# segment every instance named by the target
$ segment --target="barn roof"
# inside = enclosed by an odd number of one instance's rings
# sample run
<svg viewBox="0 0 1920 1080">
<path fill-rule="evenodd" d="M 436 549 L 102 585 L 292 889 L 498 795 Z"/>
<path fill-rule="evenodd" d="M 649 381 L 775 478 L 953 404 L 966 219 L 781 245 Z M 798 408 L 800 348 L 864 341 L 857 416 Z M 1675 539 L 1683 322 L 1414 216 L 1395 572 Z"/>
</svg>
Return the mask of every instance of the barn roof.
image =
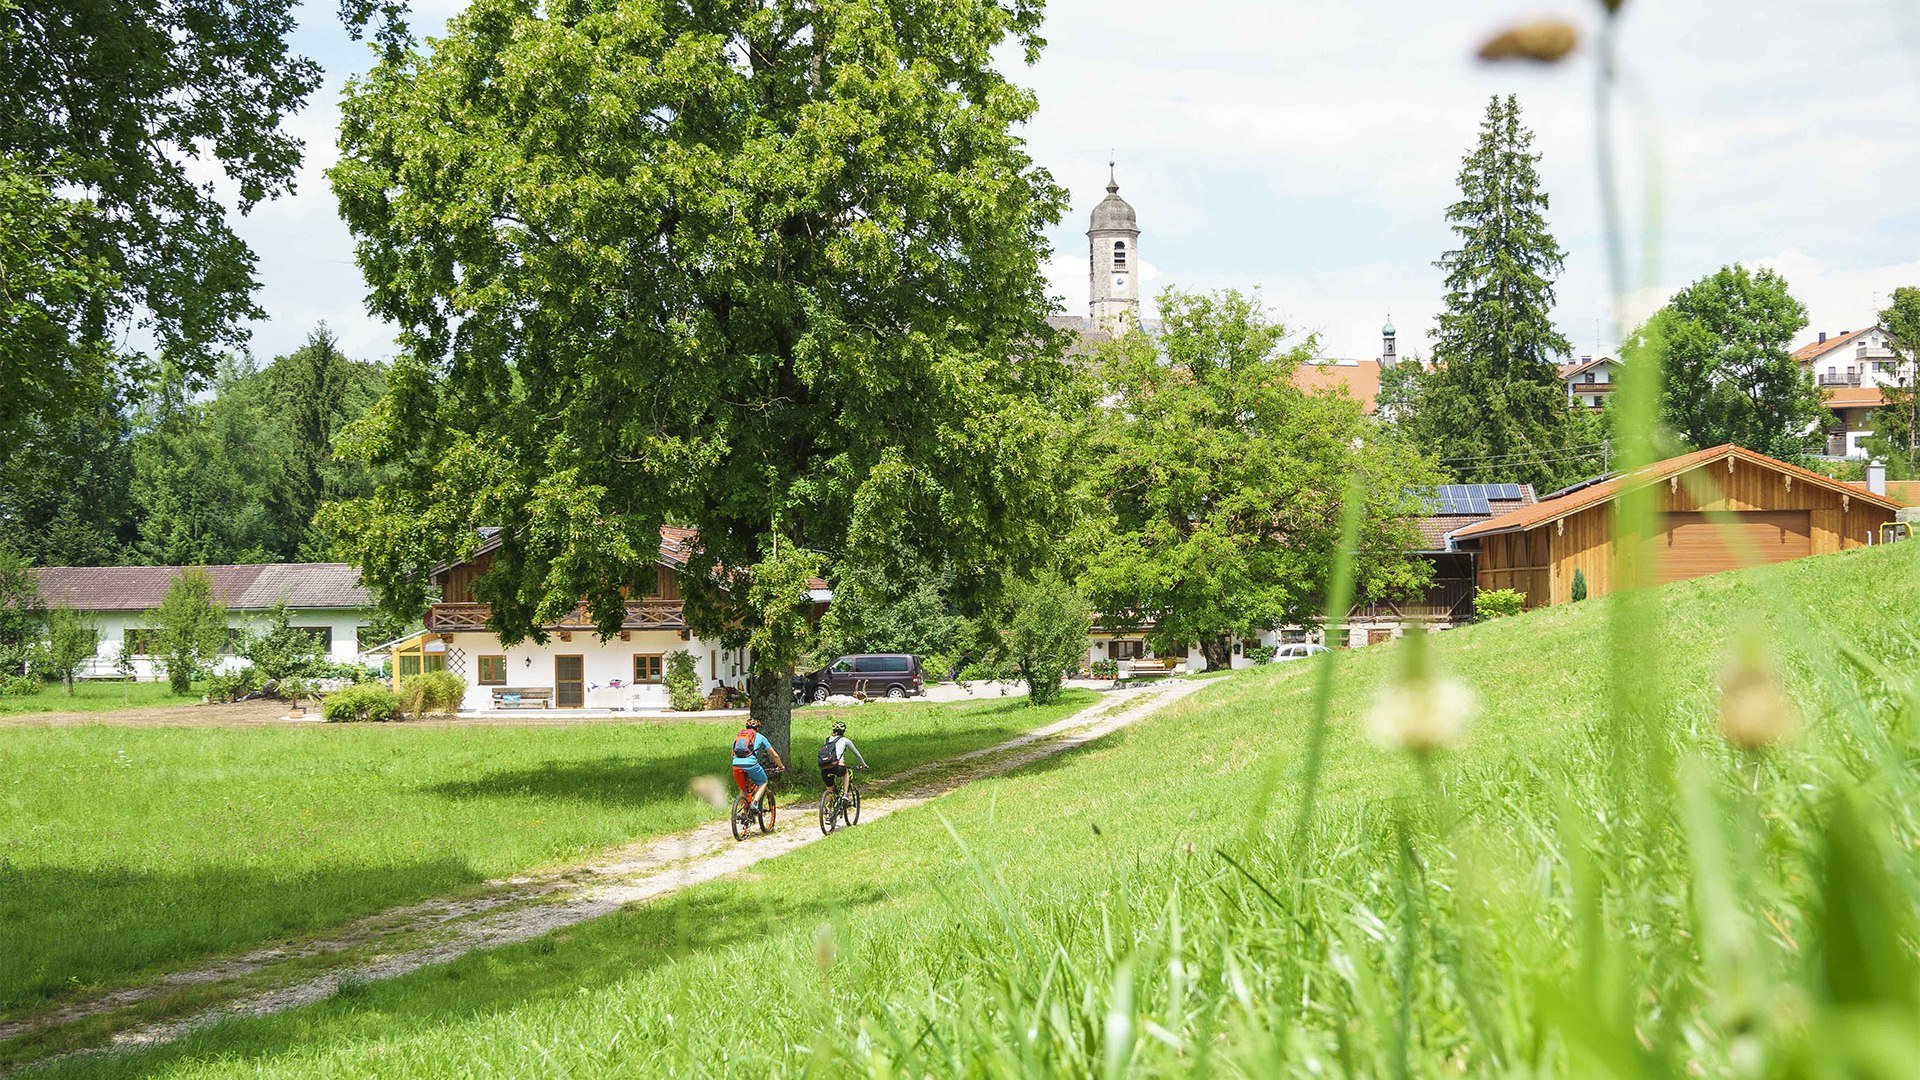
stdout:
<svg viewBox="0 0 1920 1080">
<path fill-rule="evenodd" d="M 294 608 L 350 609 L 372 607 L 373 599 L 360 583 L 358 570 L 346 563 L 280 563 L 276 564 L 220 565 L 202 567 L 212 582 L 214 598 L 226 608 L 244 611 L 266 610 L 281 601 Z M 42 601 L 50 605 L 88 611 L 143 611 L 158 608 L 173 581 L 189 567 L 172 566 L 74 567 L 38 567 L 33 572 Z"/>
<path fill-rule="evenodd" d="M 1623 492 L 1731 458 L 1787 474 L 1822 487 L 1892 509 L 1900 509 L 1897 501 L 1862 490 L 1830 477 L 1729 443 L 1656 462 L 1630 475 L 1613 476 L 1575 488 L 1531 506 L 1472 525 L 1452 534 L 1455 541 L 1492 535 L 1523 531 L 1554 522 L 1586 508 L 1610 501 Z"/>
</svg>

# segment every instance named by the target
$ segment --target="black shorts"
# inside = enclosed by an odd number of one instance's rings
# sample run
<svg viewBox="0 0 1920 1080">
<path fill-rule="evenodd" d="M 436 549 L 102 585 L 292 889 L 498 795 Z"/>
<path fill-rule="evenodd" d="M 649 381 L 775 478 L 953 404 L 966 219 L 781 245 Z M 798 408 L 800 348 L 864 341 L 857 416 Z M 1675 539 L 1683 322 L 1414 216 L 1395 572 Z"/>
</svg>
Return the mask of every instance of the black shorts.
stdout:
<svg viewBox="0 0 1920 1080">
<path fill-rule="evenodd" d="M 821 765 L 820 770 L 823 782 L 828 785 L 834 785 L 840 777 L 845 776 L 849 768 L 843 764 L 836 765 Z"/>
</svg>

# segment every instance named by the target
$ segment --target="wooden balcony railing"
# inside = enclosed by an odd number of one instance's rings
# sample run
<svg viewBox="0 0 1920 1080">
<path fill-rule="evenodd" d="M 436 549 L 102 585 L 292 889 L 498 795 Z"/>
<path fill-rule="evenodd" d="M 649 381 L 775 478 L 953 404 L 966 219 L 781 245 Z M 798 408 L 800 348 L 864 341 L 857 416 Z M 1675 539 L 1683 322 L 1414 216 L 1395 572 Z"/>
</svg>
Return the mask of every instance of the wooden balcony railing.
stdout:
<svg viewBox="0 0 1920 1080">
<path fill-rule="evenodd" d="M 1434 584 L 1423 596 L 1402 601 L 1381 602 L 1356 606 L 1349 615 L 1351 619 L 1437 618 L 1455 621 L 1465 621 L 1473 617 L 1475 588 L 1472 582 L 1446 581 Z"/>
<path fill-rule="evenodd" d="M 685 628 L 682 604 L 676 600 L 644 599 L 627 602 L 622 628 L 629 630 L 679 630 Z M 443 603 L 430 606 L 425 621 L 427 629 L 439 633 L 485 630 L 490 613 L 490 605 L 475 603 Z M 551 630 L 592 630 L 595 624 L 583 605 L 578 605 L 559 622 L 544 628 Z"/>
</svg>

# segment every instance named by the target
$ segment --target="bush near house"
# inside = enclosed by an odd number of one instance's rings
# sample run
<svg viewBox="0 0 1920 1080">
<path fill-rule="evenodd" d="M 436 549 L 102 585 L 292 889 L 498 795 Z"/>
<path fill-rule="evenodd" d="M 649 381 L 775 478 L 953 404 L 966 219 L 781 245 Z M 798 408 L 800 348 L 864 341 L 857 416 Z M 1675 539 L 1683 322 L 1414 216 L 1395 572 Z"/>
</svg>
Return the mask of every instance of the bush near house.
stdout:
<svg viewBox="0 0 1920 1080">
<path fill-rule="evenodd" d="M 1248 648 L 1245 653 L 1248 659 L 1257 664 L 1269 663 L 1277 652 L 1277 647 L 1263 645 Z"/>
<path fill-rule="evenodd" d="M 1478 616 L 1481 620 L 1509 617 L 1520 614 L 1525 608 L 1525 594 L 1511 589 L 1478 589 L 1475 598 L 1475 606 Z"/>
<path fill-rule="evenodd" d="M 403 711 L 416 718 L 428 715 L 450 714 L 457 711 L 464 697 L 467 687 L 466 681 L 460 675 L 440 669 L 408 676 L 402 680 L 399 694 Z"/>
<path fill-rule="evenodd" d="M 1109 658 L 1095 660 L 1089 665 L 1090 675 L 1096 679 L 1109 679 L 1118 677 L 1118 661 Z"/>
<path fill-rule="evenodd" d="M 667 666 L 664 678 L 672 709 L 676 711 L 700 711 L 705 703 L 700 691 L 696 660 L 689 652 L 682 650 L 669 655 L 666 662 Z"/>
<path fill-rule="evenodd" d="M 258 669 L 248 664 L 229 672 L 211 674 L 206 681 L 206 698 L 209 702 L 220 703 L 238 701 L 258 691 L 262 687 Z"/>
<path fill-rule="evenodd" d="M 1575 602 L 1585 600 L 1588 595 L 1588 587 L 1583 568 L 1576 568 L 1574 574 L 1571 585 L 1571 599 Z"/>
<path fill-rule="evenodd" d="M 401 713 L 401 696 L 382 686 L 370 683 L 351 686 L 329 695 L 322 704 L 322 718 L 329 723 L 352 722 L 388 722 L 397 719 Z"/>
</svg>

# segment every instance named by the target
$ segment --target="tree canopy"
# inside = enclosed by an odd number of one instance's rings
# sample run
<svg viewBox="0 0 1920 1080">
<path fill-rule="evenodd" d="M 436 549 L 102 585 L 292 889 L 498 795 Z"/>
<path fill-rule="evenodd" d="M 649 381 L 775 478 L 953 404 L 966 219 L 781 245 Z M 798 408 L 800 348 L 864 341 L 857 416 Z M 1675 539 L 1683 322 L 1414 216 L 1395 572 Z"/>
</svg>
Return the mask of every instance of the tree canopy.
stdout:
<svg viewBox="0 0 1920 1080">
<path fill-rule="evenodd" d="M 1438 481 L 1437 469 L 1392 432 L 1367 422 L 1351 398 L 1304 393 L 1292 380 L 1297 367 L 1311 356 L 1311 340 L 1286 345 L 1287 329 L 1267 319 L 1256 301 L 1233 291 L 1198 296 L 1170 290 L 1161 297 L 1162 326 L 1157 339 L 1135 331 L 1103 346 L 1099 358 L 1110 408 L 1095 415 L 1085 454 L 1084 502 L 1091 507 L 1084 587 L 1105 626 L 1150 626 L 1157 651 L 1166 653 L 1198 641 L 1212 666 L 1227 666 L 1232 637 L 1286 623 L 1309 622 L 1321 612 L 1339 539 L 1341 503 L 1352 470 L 1368 476 L 1358 568 L 1362 594 L 1383 597 L 1422 587 L 1429 568 L 1407 552 L 1417 545 L 1408 516 L 1418 512 L 1412 489 Z"/>
<path fill-rule="evenodd" d="M 1920 476 L 1920 287 L 1905 286 L 1894 289 L 1887 308 L 1879 313 L 1879 324 L 1896 356 L 1893 381 L 1882 385 L 1884 404 L 1874 412 L 1872 450 L 1885 458 L 1894 475 L 1903 478 Z"/>
<path fill-rule="evenodd" d="M 684 580 L 688 615 L 700 628 L 755 638 L 757 707 L 785 701 L 783 668 L 809 640 L 803 591 L 809 576 L 847 559 L 887 568 L 951 553 L 959 595 L 991 589 L 999 566 L 1044 548 L 1055 498 L 1045 401 L 1065 372 L 1048 326 L 1042 230 L 1059 216 L 1064 198 L 1013 130 L 1033 115 L 1035 99 L 996 70 L 994 54 L 1009 44 L 1036 56 L 1037 3 L 927 5 L 895 0 L 777 0 L 692 7 L 649 0 L 599 0 L 536 10 L 509 0 L 476 0 L 428 51 L 406 51 L 353 84 L 343 109 L 342 160 L 330 173 L 378 314 L 404 328 L 388 396 L 353 438 L 362 461 L 398 467 L 398 482 L 338 507 L 333 519 L 384 597 L 417 600 L 431 562 L 470 551 L 482 524 L 507 529 L 499 556 L 478 590 L 505 639 L 534 634 L 584 596 L 604 633 L 619 627 L 624 588 L 651 577 L 658 525 L 671 520 L 699 529 L 699 550 Z"/>
<path fill-rule="evenodd" d="M 1697 280 L 1676 294 L 1656 315 L 1665 352 L 1665 378 L 1662 403 L 1662 422 L 1687 444 L 1697 449 L 1731 443 L 1788 460 L 1802 455 L 1825 413 L 1811 374 L 1793 360 L 1788 346 L 1807 321 L 1804 307 L 1790 295 L 1785 279 L 1770 269 L 1750 270 L 1736 263 Z"/>
<path fill-rule="evenodd" d="M 1556 280 L 1565 257 L 1546 220 L 1549 197 L 1541 186 L 1532 132 L 1523 126 L 1517 98 L 1491 98 L 1474 150 L 1465 158 L 1458 179 L 1460 197 L 1446 212 L 1460 246 L 1445 253 L 1436 265 L 1445 272 L 1446 294 L 1432 349 L 1433 366 L 1395 390 L 1400 421 L 1460 479 L 1469 482 L 1524 482 L 1551 488 L 1605 470 L 1598 422 L 1572 407 L 1557 370 L 1572 347 L 1552 322 Z"/>
</svg>

